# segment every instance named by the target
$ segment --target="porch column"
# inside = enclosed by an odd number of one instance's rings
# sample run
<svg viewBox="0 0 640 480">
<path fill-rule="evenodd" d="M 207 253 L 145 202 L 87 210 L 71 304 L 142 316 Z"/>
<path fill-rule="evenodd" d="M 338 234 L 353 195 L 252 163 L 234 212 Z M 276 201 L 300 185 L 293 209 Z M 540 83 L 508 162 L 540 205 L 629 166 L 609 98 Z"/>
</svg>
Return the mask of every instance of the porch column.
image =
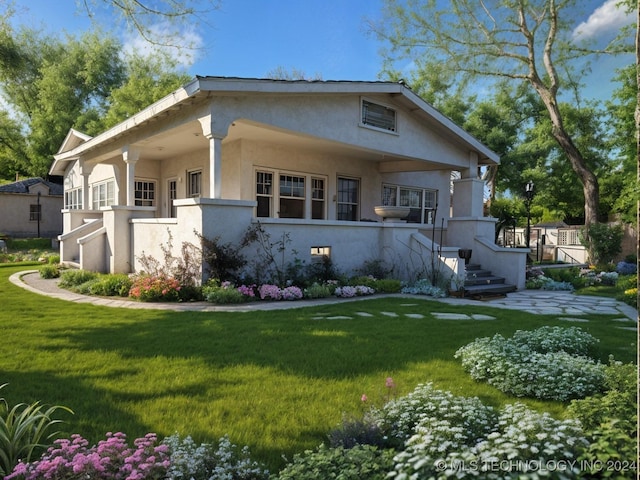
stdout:
<svg viewBox="0 0 640 480">
<path fill-rule="evenodd" d="M 210 177 L 209 188 L 209 198 L 218 199 L 222 198 L 221 191 L 221 164 L 222 154 L 221 150 L 222 142 L 222 137 L 208 135 L 207 137 L 209 141 L 209 173 Z"/>
<path fill-rule="evenodd" d="M 127 197 L 126 206 L 135 206 L 135 166 L 139 158 L 140 151 L 128 145 L 122 148 L 122 153 L 123 159 L 126 165 L 126 173 Z"/>
<path fill-rule="evenodd" d="M 88 164 L 80 159 L 80 166 L 79 170 L 82 177 L 82 209 L 86 210 L 90 209 L 90 202 L 91 198 L 90 193 L 90 188 L 89 177 L 95 165 Z"/>
<path fill-rule="evenodd" d="M 469 168 L 462 170 L 460 179 L 454 180 L 454 187 L 452 204 L 453 208 L 453 217 L 483 217 L 484 181 L 478 177 L 478 157 L 475 152 L 471 152 L 469 158 Z"/>
<path fill-rule="evenodd" d="M 210 113 L 198 119 L 202 127 L 203 134 L 209 141 L 209 198 L 218 199 L 222 198 L 221 187 L 222 140 L 227 134 L 222 132 L 225 128 L 219 124 L 221 121 L 216 122 L 214 115 Z"/>
</svg>

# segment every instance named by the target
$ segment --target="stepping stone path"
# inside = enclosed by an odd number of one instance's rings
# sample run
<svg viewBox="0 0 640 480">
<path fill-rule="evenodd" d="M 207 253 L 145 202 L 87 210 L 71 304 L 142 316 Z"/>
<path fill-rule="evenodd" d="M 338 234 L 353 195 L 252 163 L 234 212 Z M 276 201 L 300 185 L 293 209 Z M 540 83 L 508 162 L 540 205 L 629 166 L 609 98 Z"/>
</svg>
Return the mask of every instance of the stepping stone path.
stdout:
<svg viewBox="0 0 640 480">
<path fill-rule="evenodd" d="M 466 314 L 450 313 L 432 312 L 427 315 L 420 313 L 405 313 L 401 314 L 394 312 L 382 311 L 378 313 L 383 316 L 394 318 L 398 318 L 402 315 L 405 317 L 415 319 L 422 319 L 426 318 L 430 315 L 440 320 L 474 320 L 478 321 L 495 320 L 496 318 L 492 316 L 479 314 Z M 313 320 L 345 320 L 354 319 L 350 316 L 341 316 L 339 315 L 327 316 L 327 314 L 317 314 L 310 318 Z M 366 318 L 376 317 L 373 313 L 361 311 L 355 313 L 356 316 Z"/>
</svg>

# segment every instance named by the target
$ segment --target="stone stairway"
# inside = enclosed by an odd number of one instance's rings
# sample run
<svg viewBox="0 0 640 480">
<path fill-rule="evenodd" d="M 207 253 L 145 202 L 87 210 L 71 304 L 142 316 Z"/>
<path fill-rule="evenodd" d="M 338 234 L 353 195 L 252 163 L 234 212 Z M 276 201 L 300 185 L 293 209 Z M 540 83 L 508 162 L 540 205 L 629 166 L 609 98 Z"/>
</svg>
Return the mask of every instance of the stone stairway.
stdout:
<svg viewBox="0 0 640 480">
<path fill-rule="evenodd" d="M 516 285 L 506 284 L 504 278 L 493 275 L 491 271 L 482 269 L 481 265 L 475 264 L 468 264 L 466 267 L 466 277 L 464 289 L 465 297 L 478 298 L 496 296 L 503 296 L 510 292 L 517 291 Z"/>
</svg>

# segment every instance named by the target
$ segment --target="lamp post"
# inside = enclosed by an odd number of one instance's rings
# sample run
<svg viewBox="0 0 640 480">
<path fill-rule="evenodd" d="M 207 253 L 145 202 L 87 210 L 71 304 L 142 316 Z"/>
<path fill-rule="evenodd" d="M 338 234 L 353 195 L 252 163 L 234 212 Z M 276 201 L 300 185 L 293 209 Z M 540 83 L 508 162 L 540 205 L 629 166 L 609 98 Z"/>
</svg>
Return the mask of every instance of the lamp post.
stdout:
<svg viewBox="0 0 640 480">
<path fill-rule="evenodd" d="M 525 204 L 527 212 L 527 219 L 526 242 L 526 247 L 530 249 L 530 223 L 531 219 L 530 210 L 531 204 L 534 194 L 534 185 L 533 181 L 529 180 L 525 186 Z"/>
</svg>

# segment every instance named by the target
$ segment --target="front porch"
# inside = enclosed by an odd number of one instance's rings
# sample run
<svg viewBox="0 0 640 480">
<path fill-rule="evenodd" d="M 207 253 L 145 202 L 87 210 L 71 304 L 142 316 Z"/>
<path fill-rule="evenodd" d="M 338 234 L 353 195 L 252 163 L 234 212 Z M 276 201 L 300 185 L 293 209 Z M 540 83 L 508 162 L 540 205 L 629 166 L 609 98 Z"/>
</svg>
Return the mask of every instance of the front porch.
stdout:
<svg viewBox="0 0 640 480">
<path fill-rule="evenodd" d="M 155 218 L 152 210 L 146 207 L 104 207 L 98 215 L 92 211 L 93 218 L 87 218 L 88 212 L 69 210 L 64 212 L 66 223 L 79 225 L 61 238 L 61 261 L 88 270 L 116 273 L 129 273 L 141 270 L 141 259 L 146 255 L 162 260 L 169 245 L 174 257 L 179 257 L 183 243 L 200 246 L 200 235 L 209 239 L 217 239 L 222 244 L 239 244 L 248 229 L 258 224 L 275 243 L 284 239 L 280 262 L 287 264 L 297 261 L 307 264 L 318 261 L 318 257 L 327 256 L 341 273 L 352 274 L 368 262 L 378 261 L 391 271 L 394 278 L 405 280 L 428 278 L 436 270 L 440 278 L 447 279 L 450 288 L 455 288 L 465 278 L 465 261 L 457 255 L 460 248 L 471 249 L 474 263 L 481 264 L 520 289 L 524 288 L 527 249 L 505 248 L 495 245 L 492 238 L 495 220 L 490 218 L 462 217 L 450 218 L 447 225 L 436 228 L 432 225 L 392 222 L 281 219 L 277 218 L 258 218 L 254 216 L 256 202 L 248 201 L 195 198 L 175 201 L 176 218 Z M 255 259 L 256 251 L 248 249 L 245 253 L 249 263 Z M 202 276 L 206 279 L 206 265 L 202 264 Z"/>
</svg>

